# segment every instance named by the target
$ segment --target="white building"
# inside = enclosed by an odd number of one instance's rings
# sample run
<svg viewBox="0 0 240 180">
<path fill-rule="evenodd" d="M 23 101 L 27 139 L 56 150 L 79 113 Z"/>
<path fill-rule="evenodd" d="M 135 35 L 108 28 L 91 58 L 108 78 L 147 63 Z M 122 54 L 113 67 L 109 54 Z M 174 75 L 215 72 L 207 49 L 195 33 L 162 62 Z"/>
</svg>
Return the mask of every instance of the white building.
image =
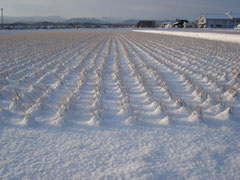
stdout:
<svg viewBox="0 0 240 180">
<path fill-rule="evenodd" d="M 236 28 L 239 23 L 240 25 L 240 13 L 236 13 L 228 12 L 224 14 L 201 14 L 199 18 L 198 19 L 198 27 L 203 28 Z"/>
</svg>

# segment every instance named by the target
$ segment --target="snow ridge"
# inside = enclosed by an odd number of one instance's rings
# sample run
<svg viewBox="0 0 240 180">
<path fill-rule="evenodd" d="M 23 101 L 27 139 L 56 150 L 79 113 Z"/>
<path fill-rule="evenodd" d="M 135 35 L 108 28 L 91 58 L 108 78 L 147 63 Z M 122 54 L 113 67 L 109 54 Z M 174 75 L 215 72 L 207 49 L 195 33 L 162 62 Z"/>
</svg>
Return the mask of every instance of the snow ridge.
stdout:
<svg viewBox="0 0 240 180">
<path fill-rule="evenodd" d="M 239 125 L 240 113 L 240 80 L 240 48 L 239 44 L 198 39 L 128 31 L 67 31 L 65 32 L 40 32 L 8 34 L 0 35 L 0 179 L 114 179 L 118 178 L 131 179 L 239 179 L 240 143 Z"/>
<path fill-rule="evenodd" d="M 236 43 L 240 43 L 240 35 L 238 34 L 229 34 L 225 33 L 203 32 L 197 32 L 181 31 L 177 31 L 159 30 L 132 30 L 136 32 L 153 33 L 157 34 L 170 35 L 179 36 L 188 37 L 204 39 L 220 41 Z"/>
</svg>

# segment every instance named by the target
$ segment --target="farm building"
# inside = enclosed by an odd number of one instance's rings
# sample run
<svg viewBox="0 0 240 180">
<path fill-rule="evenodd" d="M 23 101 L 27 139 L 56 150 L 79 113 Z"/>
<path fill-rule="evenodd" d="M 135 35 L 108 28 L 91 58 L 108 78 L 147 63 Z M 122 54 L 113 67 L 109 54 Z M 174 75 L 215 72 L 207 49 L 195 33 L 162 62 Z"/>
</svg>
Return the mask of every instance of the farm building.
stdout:
<svg viewBox="0 0 240 180">
<path fill-rule="evenodd" d="M 156 27 L 156 25 L 155 21 L 144 20 L 140 20 L 137 24 L 136 26 L 139 28 L 144 27 L 148 27 L 152 28 Z"/>
<path fill-rule="evenodd" d="M 236 13 L 229 12 L 222 14 L 201 14 L 199 18 L 198 19 L 198 27 L 201 28 L 236 28 L 239 23 L 240 25 L 240 13 Z"/>
</svg>

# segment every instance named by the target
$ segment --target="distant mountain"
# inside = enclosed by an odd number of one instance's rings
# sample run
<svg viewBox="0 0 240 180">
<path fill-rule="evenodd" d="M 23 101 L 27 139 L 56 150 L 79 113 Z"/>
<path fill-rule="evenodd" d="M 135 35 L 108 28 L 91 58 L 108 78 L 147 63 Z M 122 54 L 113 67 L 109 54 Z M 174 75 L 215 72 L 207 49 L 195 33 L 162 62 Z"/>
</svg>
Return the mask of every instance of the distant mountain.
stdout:
<svg viewBox="0 0 240 180">
<path fill-rule="evenodd" d="M 129 25 L 134 24 L 135 24 L 139 21 L 138 20 L 132 19 L 125 19 L 124 21 L 124 18 L 113 18 L 107 17 L 103 17 L 99 19 L 95 18 L 74 18 L 68 19 L 62 22 L 67 23 L 84 23 L 101 24 L 131 24 Z"/>
<path fill-rule="evenodd" d="M 74 18 L 66 19 L 59 16 L 49 16 L 43 17 L 39 16 L 25 17 L 13 17 L 5 16 L 4 18 L 4 22 L 7 23 L 22 23 L 31 24 L 41 22 L 51 22 L 58 23 L 56 22 L 71 23 L 85 23 L 100 24 L 104 24 L 108 23 L 113 24 L 134 24 L 138 21 L 136 20 L 118 17 L 110 17 L 92 18 L 85 17 L 83 18 Z"/>
<path fill-rule="evenodd" d="M 4 22 L 7 23 L 17 23 L 15 22 L 27 23 L 44 22 L 62 22 L 62 21 L 66 20 L 66 19 L 59 16 L 50 16 L 42 17 L 38 16 L 28 17 L 13 17 L 5 16 L 4 18 Z"/>
<path fill-rule="evenodd" d="M 123 24 L 134 25 L 139 21 L 136 19 L 132 19 L 117 17 L 110 17 L 92 18 L 87 18 L 89 17 L 81 18 L 74 18 L 66 19 L 59 16 L 50 16 L 42 17 L 38 16 L 28 17 L 11 17 L 5 16 L 4 18 L 4 22 L 7 23 L 22 23 L 29 24 L 40 23 L 42 22 L 46 24 L 46 22 L 52 23 L 56 23 L 60 22 L 65 23 L 83 23 L 102 24 Z M 156 20 L 156 23 L 157 25 L 163 22 L 176 22 L 172 20 Z"/>
<path fill-rule="evenodd" d="M 70 18 L 72 19 L 68 19 L 62 22 L 65 23 L 86 23 L 99 24 L 103 24 L 107 23 L 96 18 Z"/>
<path fill-rule="evenodd" d="M 98 19 L 100 19 L 100 20 L 105 22 L 108 23 L 112 24 L 121 23 L 123 21 L 127 20 L 127 18 L 117 17 L 102 17 Z"/>
<path fill-rule="evenodd" d="M 130 25 L 134 25 L 140 20 L 133 19 L 130 19 L 120 22 L 120 24 L 126 24 Z"/>
</svg>

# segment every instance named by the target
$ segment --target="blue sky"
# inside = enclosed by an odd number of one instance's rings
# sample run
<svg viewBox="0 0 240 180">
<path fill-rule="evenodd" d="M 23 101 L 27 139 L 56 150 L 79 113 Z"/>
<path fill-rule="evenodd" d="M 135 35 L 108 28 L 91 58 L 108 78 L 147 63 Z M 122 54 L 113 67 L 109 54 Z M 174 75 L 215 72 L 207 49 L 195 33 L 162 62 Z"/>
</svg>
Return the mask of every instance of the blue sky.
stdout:
<svg viewBox="0 0 240 180">
<path fill-rule="evenodd" d="M 0 7 L 3 8 L 6 16 L 52 16 L 56 15 L 61 16 L 66 18 L 77 17 L 100 17 L 104 16 L 111 17 L 142 18 L 153 19 L 167 19 L 165 18 L 174 19 L 177 17 L 183 17 L 191 19 L 196 19 L 201 12 L 206 13 L 222 13 L 228 11 L 236 12 L 240 13 L 240 0 L 0 0 Z"/>
</svg>

